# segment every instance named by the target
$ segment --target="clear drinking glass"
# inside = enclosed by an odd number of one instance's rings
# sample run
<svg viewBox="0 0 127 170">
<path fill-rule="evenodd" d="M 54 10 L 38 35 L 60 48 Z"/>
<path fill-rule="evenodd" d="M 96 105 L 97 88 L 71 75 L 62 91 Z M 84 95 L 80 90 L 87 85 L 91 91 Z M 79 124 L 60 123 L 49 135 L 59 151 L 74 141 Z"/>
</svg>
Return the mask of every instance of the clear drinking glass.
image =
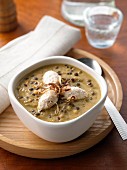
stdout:
<svg viewBox="0 0 127 170">
<path fill-rule="evenodd" d="M 114 8 L 115 4 L 115 0 L 64 0 L 62 1 L 61 10 L 62 16 L 67 20 L 72 23 L 79 26 L 84 26 L 83 19 L 83 12 L 87 7 L 100 6 L 98 5 L 113 6 Z"/>
<path fill-rule="evenodd" d="M 122 22 L 123 18 L 123 14 L 122 13 L 119 9 L 111 7 L 105 6 L 98 6 L 94 7 L 88 8 L 84 11 L 84 20 L 85 26 L 86 36 L 90 45 L 91 45 L 96 48 L 107 48 L 113 45 L 116 39 L 120 29 Z"/>
</svg>

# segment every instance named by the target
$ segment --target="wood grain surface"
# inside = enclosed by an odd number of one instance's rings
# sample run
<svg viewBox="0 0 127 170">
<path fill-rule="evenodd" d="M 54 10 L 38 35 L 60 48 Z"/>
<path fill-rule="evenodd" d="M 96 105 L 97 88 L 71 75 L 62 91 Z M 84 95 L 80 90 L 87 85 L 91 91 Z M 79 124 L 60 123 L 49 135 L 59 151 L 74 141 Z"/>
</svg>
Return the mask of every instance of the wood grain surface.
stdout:
<svg viewBox="0 0 127 170">
<path fill-rule="evenodd" d="M 85 151 L 75 155 L 67 157 L 56 159 L 48 159 L 50 160 L 42 159 L 34 159 L 16 155 L 9 152 L 1 148 L 0 153 L 1 158 L 0 161 L 0 170 L 16 170 L 14 169 L 21 170 L 35 170 L 33 169 L 41 170 L 41 169 L 45 170 L 49 170 L 53 169 L 58 170 L 71 170 L 75 169 L 80 170 L 84 169 L 87 170 L 127 170 L 127 141 L 122 141 L 115 127 L 109 134 L 106 138 L 93 147 Z M 126 76 L 127 72 L 127 57 L 126 53 L 127 45 L 127 35 L 126 31 L 127 27 L 127 14 L 126 9 L 127 5 L 127 1 L 120 1 L 116 0 L 116 6 L 122 10 L 124 15 L 124 20 L 118 37 L 116 42 L 113 47 L 103 50 L 96 49 L 90 46 L 87 41 L 85 35 L 84 28 L 81 28 L 82 38 L 74 47 L 77 48 L 82 49 L 89 52 L 94 54 L 104 61 L 114 70 L 118 77 L 122 85 L 123 93 L 123 103 L 121 109 L 121 114 L 127 123 L 127 80 Z M 50 15 L 69 24 L 69 23 L 62 18 L 60 11 L 61 0 L 31 0 L 27 1 L 23 0 L 15 0 L 17 8 L 18 18 L 18 26 L 16 30 L 5 34 L 0 34 L 0 46 L 2 46 L 11 40 L 30 31 L 35 28 L 36 25 L 43 15 Z M 73 147 L 70 148 L 73 149 Z"/>
</svg>

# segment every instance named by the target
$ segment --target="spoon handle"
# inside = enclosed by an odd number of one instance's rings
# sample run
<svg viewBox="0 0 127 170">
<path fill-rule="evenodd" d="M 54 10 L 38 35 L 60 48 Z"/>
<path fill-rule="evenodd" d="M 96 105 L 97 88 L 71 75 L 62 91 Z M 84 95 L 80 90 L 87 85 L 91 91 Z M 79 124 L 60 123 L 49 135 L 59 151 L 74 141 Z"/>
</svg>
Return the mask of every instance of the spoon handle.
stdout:
<svg viewBox="0 0 127 170">
<path fill-rule="evenodd" d="M 111 118 L 119 133 L 123 140 L 126 140 L 127 138 L 127 124 L 122 117 L 112 102 L 108 96 L 107 97 L 105 103 L 105 107 L 109 114 Z"/>
</svg>

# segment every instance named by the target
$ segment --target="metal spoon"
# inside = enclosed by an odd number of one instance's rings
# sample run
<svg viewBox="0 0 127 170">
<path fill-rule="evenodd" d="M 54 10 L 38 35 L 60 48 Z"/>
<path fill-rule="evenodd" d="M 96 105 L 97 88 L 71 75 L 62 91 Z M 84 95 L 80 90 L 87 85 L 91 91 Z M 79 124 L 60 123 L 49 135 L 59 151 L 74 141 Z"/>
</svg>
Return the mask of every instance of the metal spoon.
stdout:
<svg viewBox="0 0 127 170">
<path fill-rule="evenodd" d="M 111 118 L 119 133 L 123 140 L 126 140 L 127 138 L 127 125 L 126 123 L 119 112 L 118 111 L 108 96 L 107 97 L 105 103 L 105 107 L 109 114 Z M 78 60 L 90 67 L 94 70 L 99 74 L 101 75 L 102 74 L 102 70 L 101 67 L 97 61 L 89 58 L 82 58 L 78 59 Z"/>
<path fill-rule="evenodd" d="M 78 60 L 90 67 L 94 70 L 99 74 L 102 75 L 102 70 L 100 66 L 97 61 L 89 58 L 82 58 L 78 59 Z"/>
</svg>

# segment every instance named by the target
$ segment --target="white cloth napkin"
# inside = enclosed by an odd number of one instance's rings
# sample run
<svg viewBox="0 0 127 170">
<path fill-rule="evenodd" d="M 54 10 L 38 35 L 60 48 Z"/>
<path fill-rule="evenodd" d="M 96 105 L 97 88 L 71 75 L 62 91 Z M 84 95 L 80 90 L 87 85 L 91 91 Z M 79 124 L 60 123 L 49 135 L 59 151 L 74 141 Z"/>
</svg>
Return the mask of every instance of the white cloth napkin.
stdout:
<svg viewBox="0 0 127 170">
<path fill-rule="evenodd" d="M 23 68 L 24 68 L 31 64 L 35 63 L 36 61 L 41 59 L 45 57 L 56 55 L 65 55 L 80 38 L 81 37 L 80 30 L 76 28 L 70 26 L 56 19 L 49 16 L 44 16 L 36 27 L 34 31 L 29 32 L 29 33 L 15 39 L 10 42 L 1 48 L 0 49 L 0 113 L 1 113 L 8 107 L 10 103 L 7 91 L 8 84 L 12 76 Z"/>
</svg>

